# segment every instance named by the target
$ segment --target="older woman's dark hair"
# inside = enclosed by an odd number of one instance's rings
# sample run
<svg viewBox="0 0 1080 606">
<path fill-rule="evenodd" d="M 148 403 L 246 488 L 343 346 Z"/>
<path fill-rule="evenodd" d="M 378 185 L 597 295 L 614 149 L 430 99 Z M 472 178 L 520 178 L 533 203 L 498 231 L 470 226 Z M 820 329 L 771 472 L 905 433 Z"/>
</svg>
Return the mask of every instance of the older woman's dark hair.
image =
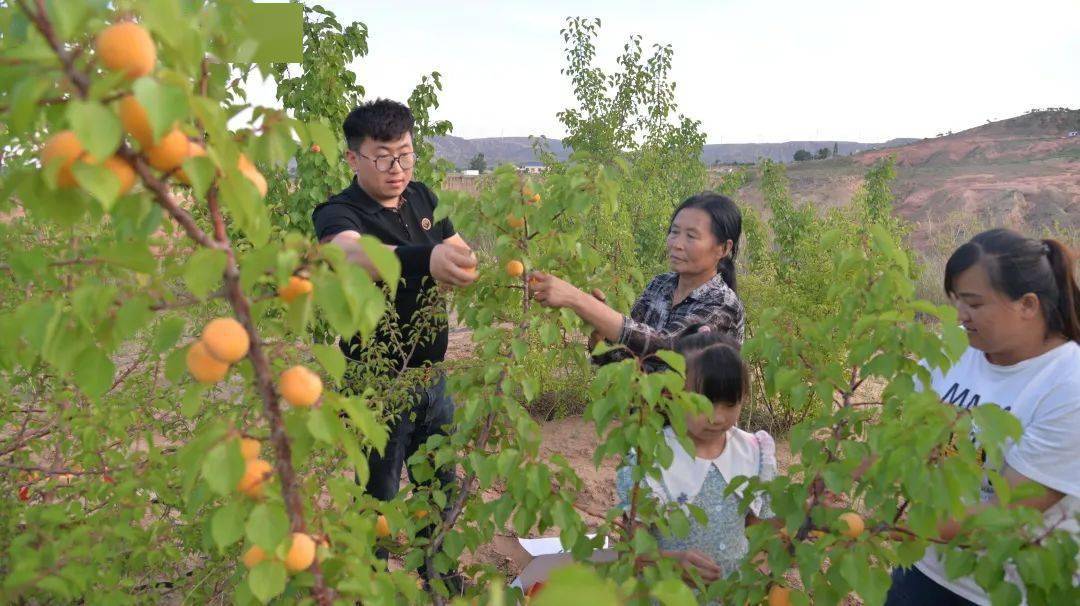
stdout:
<svg viewBox="0 0 1080 606">
<path fill-rule="evenodd" d="M 742 220 L 741 213 L 738 207 L 730 198 L 714 192 L 703 192 L 686 199 L 676 209 L 672 215 L 672 223 L 679 212 L 687 208 L 694 208 L 703 210 L 709 215 L 712 233 L 719 244 L 731 239 L 733 246 L 730 254 L 719 261 L 717 269 L 724 281 L 731 290 L 736 291 L 735 261 L 738 251 Z"/>
<path fill-rule="evenodd" d="M 681 337 L 676 346 L 676 351 L 684 356 L 686 363 L 687 389 L 705 396 L 712 403 L 733 406 L 743 402 L 749 395 L 750 387 L 749 370 L 741 356 L 738 342 L 720 332 L 700 332 Z"/>
<path fill-rule="evenodd" d="M 1080 293 L 1074 273 L 1075 258 L 1069 249 L 1059 241 L 1052 239 L 1041 240 L 1027 237 L 1009 229 L 994 229 L 979 234 L 957 249 L 949 259 L 945 267 L 944 290 L 949 295 L 955 295 L 955 281 L 960 274 L 977 264 L 982 264 L 994 289 L 1015 301 L 1029 293 L 1035 294 L 1038 298 L 1049 333 L 1062 335 L 1073 341 L 1080 341 Z"/>
</svg>

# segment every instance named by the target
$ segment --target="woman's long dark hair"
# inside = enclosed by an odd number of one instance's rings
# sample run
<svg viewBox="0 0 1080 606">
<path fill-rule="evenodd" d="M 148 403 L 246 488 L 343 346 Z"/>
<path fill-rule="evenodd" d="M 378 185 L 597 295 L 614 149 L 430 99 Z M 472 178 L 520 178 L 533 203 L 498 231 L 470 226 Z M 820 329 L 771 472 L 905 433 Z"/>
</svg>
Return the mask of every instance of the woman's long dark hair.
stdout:
<svg viewBox="0 0 1080 606">
<path fill-rule="evenodd" d="M 737 256 L 742 223 L 741 213 L 737 205 L 727 196 L 708 191 L 690 197 L 683 201 L 672 214 L 671 221 L 672 223 L 679 212 L 688 208 L 696 208 L 705 211 L 709 216 L 713 235 L 720 244 L 729 239 L 734 243 L 730 254 L 720 260 L 716 269 L 732 292 L 736 290 L 736 277 L 734 260 Z"/>
<path fill-rule="evenodd" d="M 982 263 L 988 273 L 992 287 L 1015 301 L 1029 292 L 1037 296 L 1045 319 L 1048 333 L 1060 334 L 1073 341 L 1080 341 L 1080 293 L 1074 272 L 1075 257 L 1067 247 L 1057 240 L 1028 238 L 1012 230 L 994 229 L 977 235 L 956 250 L 949 259 L 945 267 L 944 288 L 948 295 L 954 294 L 956 277 L 977 263 Z"/>
</svg>

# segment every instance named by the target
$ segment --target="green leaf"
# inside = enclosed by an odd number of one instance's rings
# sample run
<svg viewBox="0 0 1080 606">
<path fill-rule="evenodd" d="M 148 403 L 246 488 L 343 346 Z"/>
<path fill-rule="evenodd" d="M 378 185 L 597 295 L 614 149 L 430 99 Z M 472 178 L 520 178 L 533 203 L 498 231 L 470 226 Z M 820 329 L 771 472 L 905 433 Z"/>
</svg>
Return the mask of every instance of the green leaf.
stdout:
<svg viewBox="0 0 1080 606">
<path fill-rule="evenodd" d="M 542 591 L 537 594 L 535 600 L 536 606 L 564 606 L 568 604 L 588 604 L 592 606 L 616 606 L 619 602 L 613 583 L 601 579 L 593 568 L 578 563 L 553 570 L 549 581 Z"/>
<path fill-rule="evenodd" d="M 40 116 L 37 104 L 51 83 L 46 77 L 21 79 L 14 87 L 11 97 L 11 106 L 7 118 L 12 135 L 21 135 L 30 129 L 36 119 Z M 7 200 L 7 195 L 2 197 Z"/>
<path fill-rule="evenodd" d="M 83 23 L 87 17 L 92 4 L 84 0 L 48 0 L 48 14 L 53 20 L 57 36 L 62 40 L 72 38 L 78 29 Z"/>
<path fill-rule="evenodd" d="M 339 151 L 338 147 L 339 143 L 332 130 L 323 121 L 314 121 L 306 124 L 309 135 L 313 143 L 319 145 L 321 153 L 325 156 L 332 167 L 338 162 Z"/>
<path fill-rule="evenodd" d="M 388 437 L 387 427 L 378 421 L 373 411 L 365 406 L 359 406 L 364 401 L 357 398 L 342 398 L 338 400 L 340 408 L 345 411 L 351 420 L 374 448 L 381 454 L 385 447 Z"/>
<path fill-rule="evenodd" d="M 337 424 L 340 422 L 331 407 L 327 406 L 320 406 L 311 410 L 307 417 L 307 427 L 308 431 L 315 439 L 329 443 L 333 443 L 335 438 Z"/>
<path fill-rule="evenodd" d="M 344 355 L 339 347 L 335 345 L 316 344 L 312 346 L 313 354 L 325 370 L 329 378 L 335 383 L 340 381 L 346 369 L 346 360 Z"/>
<path fill-rule="evenodd" d="M 181 400 L 180 414 L 187 419 L 192 419 L 202 408 L 207 388 L 200 384 L 196 383 L 188 387 Z"/>
<path fill-rule="evenodd" d="M 197 298 L 202 299 L 216 287 L 222 283 L 224 270 L 227 263 L 227 256 L 225 251 L 219 249 L 201 248 L 191 256 L 185 267 L 184 278 L 188 288 Z"/>
<path fill-rule="evenodd" d="M 212 490 L 218 494 L 225 495 L 233 493 L 244 474 L 245 466 L 237 440 L 227 440 L 221 442 L 210 450 L 203 462 L 202 469 L 202 475 Z"/>
<path fill-rule="evenodd" d="M 115 367 L 108 355 L 96 346 L 90 345 L 80 353 L 75 362 L 75 382 L 86 395 L 92 398 L 100 397 L 111 387 L 115 373 Z"/>
<path fill-rule="evenodd" d="M 286 513 L 280 504 L 274 503 L 264 503 L 256 506 L 249 517 L 246 526 L 246 534 L 249 540 L 271 554 L 285 538 L 289 530 L 289 523 Z"/>
<path fill-rule="evenodd" d="M 181 335 L 186 324 L 186 320 L 180 316 L 168 317 L 161 321 L 157 328 L 152 344 L 152 351 L 155 353 L 162 353 L 175 346 Z"/>
<path fill-rule="evenodd" d="M 653 586 L 650 594 L 666 606 L 696 606 L 697 602 L 692 592 L 687 584 L 679 579 L 669 578 L 661 581 Z"/>
<path fill-rule="evenodd" d="M 187 159 L 183 162 L 182 167 L 183 173 L 187 176 L 191 186 L 192 191 L 199 200 L 203 200 L 206 193 L 212 184 L 217 172 L 216 166 L 210 158 L 203 156 L 196 156 Z"/>
<path fill-rule="evenodd" d="M 665 350 L 661 350 L 656 352 L 657 357 L 661 358 L 665 363 L 673 369 L 681 376 L 685 376 L 685 361 L 682 355 L 673 351 Z"/>
<path fill-rule="evenodd" d="M 149 297 L 140 294 L 134 296 L 126 301 L 116 313 L 116 339 L 125 340 L 133 336 L 153 319 L 153 313 L 150 307 Z"/>
<path fill-rule="evenodd" d="M 99 164 L 90 164 L 83 162 L 77 162 L 72 165 L 71 170 L 78 184 L 100 202 L 104 211 L 109 212 L 119 194 L 122 185 L 119 179 L 107 168 Z"/>
<path fill-rule="evenodd" d="M 211 531 L 215 542 L 221 550 L 239 540 L 244 534 L 244 526 L 246 511 L 244 501 L 235 500 L 214 512 L 211 524 Z"/>
<path fill-rule="evenodd" d="M 970 574 L 974 571 L 977 561 L 977 555 L 969 550 L 953 550 L 945 554 L 944 560 L 946 577 L 950 579 L 956 579 Z"/>
<path fill-rule="evenodd" d="M 99 103 L 90 101 L 75 100 L 69 102 L 67 110 L 67 118 L 78 138 L 89 155 L 99 162 L 113 154 L 119 145 L 122 133 L 120 122 L 115 114 Z"/>
<path fill-rule="evenodd" d="M 232 213 L 238 226 L 256 247 L 265 245 L 269 236 L 269 220 L 266 213 L 266 208 L 258 198 L 258 192 L 253 184 L 236 169 L 225 170 L 223 178 L 219 182 L 220 199 L 224 207 Z"/>
<path fill-rule="evenodd" d="M 145 241 L 132 241 L 128 242 L 120 242 L 108 245 L 100 249 L 97 256 L 111 264 L 146 274 L 154 273 L 157 267 L 157 261 L 150 252 Z"/>
<path fill-rule="evenodd" d="M 168 133 L 175 124 L 185 118 L 188 113 L 187 97 L 184 91 L 177 87 L 162 83 L 152 77 L 147 76 L 138 79 L 133 86 L 134 97 L 146 110 L 152 130 L 155 142 Z"/>
<path fill-rule="evenodd" d="M 375 237 L 366 235 L 360 237 L 360 244 L 385 284 L 389 287 L 390 297 L 394 297 L 401 273 L 400 262 L 393 251 Z"/>
<path fill-rule="evenodd" d="M 266 560 L 253 567 L 249 574 L 248 584 L 254 596 L 264 604 L 284 592 L 286 581 L 286 571 L 283 563 L 275 560 Z"/>
</svg>

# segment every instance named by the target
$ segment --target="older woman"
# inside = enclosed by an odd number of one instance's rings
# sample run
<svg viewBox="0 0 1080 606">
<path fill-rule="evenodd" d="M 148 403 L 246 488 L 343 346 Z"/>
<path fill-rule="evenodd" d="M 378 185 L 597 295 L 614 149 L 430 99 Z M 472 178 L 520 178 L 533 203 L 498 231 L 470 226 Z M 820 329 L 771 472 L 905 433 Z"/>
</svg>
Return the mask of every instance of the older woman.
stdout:
<svg viewBox="0 0 1080 606">
<path fill-rule="evenodd" d="M 542 272 L 534 272 L 531 276 L 534 299 L 544 306 L 570 309 L 587 322 L 608 342 L 625 346 L 625 350 L 614 350 L 602 356 L 601 363 L 628 357 L 628 352 L 643 358 L 647 369 L 659 368 L 663 363 L 649 356 L 660 349 L 672 350 L 679 336 L 701 330 L 713 330 L 729 336 L 741 344 L 744 337 L 744 309 L 737 295 L 734 261 L 741 232 L 741 212 L 729 198 L 715 193 L 705 192 L 688 198 L 674 212 L 668 231 L 667 246 L 671 271 L 657 276 L 650 282 L 627 316 L 563 280 Z"/>
</svg>

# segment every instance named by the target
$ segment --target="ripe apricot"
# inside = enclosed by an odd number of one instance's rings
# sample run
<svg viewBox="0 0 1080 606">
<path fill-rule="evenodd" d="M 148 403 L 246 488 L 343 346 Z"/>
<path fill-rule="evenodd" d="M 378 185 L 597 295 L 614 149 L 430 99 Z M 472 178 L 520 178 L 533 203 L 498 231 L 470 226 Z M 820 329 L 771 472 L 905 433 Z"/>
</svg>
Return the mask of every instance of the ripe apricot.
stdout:
<svg viewBox="0 0 1080 606">
<path fill-rule="evenodd" d="M 541 199 L 541 197 L 539 193 L 535 194 L 531 197 L 531 202 L 532 204 L 536 204 L 540 203 Z"/>
<path fill-rule="evenodd" d="M 127 95 L 120 99 L 118 106 L 120 120 L 125 131 L 135 139 L 144 150 L 154 145 L 153 131 L 147 111 L 133 95 Z"/>
<path fill-rule="evenodd" d="M 791 590 L 785 587 L 778 585 L 774 585 L 770 587 L 768 594 L 768 602 L 769 606 L 791 606 Z"/>
<path fill-rule="evenodd" d="M 524 272 L 524 266 L 522 262 L 518 260 L 510 260 L 506 265 L 506 271 L 509 276 L 513 277 L 517 277 L 521 276 Z"/>
<path fill-rule="evenodd" d="M 105 159 L 102 165 L 110 171 L 119 180 L 120 184 L 119 195 L 124 195 L 130 191 L 135 184 L 136 176 L 133 167 L 125 160 L 116 155 Z"/>
<path fill-rule="evenodd" d="M 317 144 L 313 144 L 310 148 L 312 152 L 316 153 L 320 153 L 321 151 L 321 147 Z"/>
<path fill-rule="evenodd" d="M 524 227 L 525 223 L 524 219 L 520 217 L 514 216 L 513 214 L 509 214 L 506 219 L 509 226 L 514 229 L 519 229 Z"/>
<path fill-rule="evenodd" d="M 236 487 L 240 492 L 252 498 L 258 498 L 262 496 L 263 486 L 272 469 L 271 465 L 267 461 L 256 458 L 247 460 L 244 475 Z"/>
<path fill-rule="evenodd" d="M 201 338 L 209 353 L 219 361 L 231 364 L 239 361 L 247 355 L 249 348 L 249 336 L 243 325 L 233 318 L 224 317 L 214 319 L 205 326 Z"/>
<path fill-rule="evenodd" d="M 309 407 L 317 402 L 321 394 L 323 385 L 319 375 L 305 367 L 297 365 L 283 372 L 279 379 L 278 389 L 284 399 L 291 405 L 297 407 Z"/>
<path fill-rule="evenodd" d="M 156 49 L 152 38 L 145 28 L 133 22 L 125 21 L 107 27 L 97 35 L 95 47 L 97 56 L 104 65 L 111 70 L 125 73 L 129 79 L 136 79 L 152 72 L 156 62 Z"/>
<path fill-rule="evenodd" d="M 285 301 L 290 303 L 299 296 L 306 294 L 311 293 L 313 289 L 313 285 L 309 280 L 296 276 L 291 276 L 287 285 L 278 290 L 279 296 Z"/>
<path fill-rule="evenodd" d="M 245 155 L 241 154 L 238 159 L 237 169 L 259 190 L 260 198 L 265 198 L 268 190 L 268 185 L 264 176 L 259 172 L 255 166 Z"/>
<path fill-rule="evenodd" d="M 242 456 L 245 460 L 249 460 L 258 458 L 261 448 L 261 442 L 258 440 L 250 438 L 241 438 L 240 447 Z"/>
<path fill-rule="evenodd" d="M 229 364 L 222 362 L 210 354 L 205 345 L 202 341 L 196 341 L 190 346 L 186 355 L 186 365 L 191 375 L 199 382 L 205 384 L 210 384 L 218 382 L 224 379 L 229 369 Z"/>
<path fill-rule="evenodd" d="M 41 162 L 43 167 L 55 161 L 60 163 L 60 167 L 57 173 L 57 185 L 61 188 L 72 188 L 78 186 L 71 169 L 75 162 L 81 158 L 88 161 L 94 161 L 89 156 L 85 156 L 85 150 L 75 133 L 69 129 L 58 133 L 49 138 L 44 145 L 41 152 Z"/>
<path fill-rule="evenodd" d="M 189 156 L 190 140 L 179 128 L 174 128 L 155 145 L 145 150 L 150 165 L 162 172 L 170 172 L 179 167 Z"/>
<path fill-rule="evenodd" d="M 207 155 L 206 149 L 201 144 L 194 142 L 189 142 L 188 153 L 187 158 L 184 159 L 185 163 L 189 159 L 197 157 L 206 157 Z M 190 179 L 183 169 L 178 169 L 176 172 L 176 176 L 177 180 L 187 185 L 191 185 Z"/>
<path fill-rule="evenodd" d="M 287 570 L 291 572 L 298 572 L 309 568 L 315 560 L 316 550 L 316 543 L 309 535 L 302 533 L 293 533 L 291 545 L 285 559 L 285 565 Z"/>
<path fill-rule="evenodd" d="M 384 515 L 379 515 L 375 527 L 375 533 L 378 538 L 385 538 L 391 536 L 391 533 L 388 521 Z"/>
<path fill-rule="evenodd" d="M 857 538 L 865 529 L 865 524 L 863 519 L 858 513 L 852 512 L 846 512 L 839 517 L 844 527 L 841 533 L 844 536 L 853 539 Z"/>
<path fill-rule="evenodd" d="M 246 568 L 252 568 L 266 559 L 268 554 L 260 547 L 256 545 L 251 547 L 242 557 L 242 561 Z"/>
</svg>

